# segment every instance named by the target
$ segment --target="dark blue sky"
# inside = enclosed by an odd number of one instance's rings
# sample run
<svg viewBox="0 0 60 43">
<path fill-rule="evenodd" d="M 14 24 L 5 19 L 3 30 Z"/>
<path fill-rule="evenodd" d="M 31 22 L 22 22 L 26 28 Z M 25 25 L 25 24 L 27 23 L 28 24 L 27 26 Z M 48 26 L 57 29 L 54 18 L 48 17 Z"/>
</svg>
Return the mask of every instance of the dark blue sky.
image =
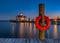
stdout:
<svg viewBox="0 0 60 43">
<path fill-rule="evenodd" d="M 38 4 L 43 3 L 45 4 L 45 15 L 50 16 L 59 16 L 60 14 L 60 0 L 0 0 L 0 20 L 4 19 L 4 20 L 8 19 L 12 19 L 16 17 L 15 16 L 19 14 L 21 12 L 23 12 L 24 15 L 28 17 L 32 17 L 32 19 L 35 15 L 35 17 L 38 16 Z"/>
</svg>

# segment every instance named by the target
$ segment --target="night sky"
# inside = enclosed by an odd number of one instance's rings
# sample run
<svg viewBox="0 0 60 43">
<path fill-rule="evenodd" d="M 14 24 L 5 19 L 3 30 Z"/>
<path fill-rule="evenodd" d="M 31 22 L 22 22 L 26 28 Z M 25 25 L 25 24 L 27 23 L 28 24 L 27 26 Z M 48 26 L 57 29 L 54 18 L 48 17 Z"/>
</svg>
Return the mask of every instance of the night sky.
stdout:
<svg viewBox="0 0 60 43">
<path fill-rule="evenodd" d="M 24 15 L 31 18 L 39 16 L 38 15 L 38 11 L 39 7 L 38 9 L 38 4 L 43 3 L 45 4 L 45 15 L 50 16 L 60 16 L 60 0 L 0 0 L 0 20 L 5 20 L 14 19 L 21 11 L 23 14 Z"/>
</svg>

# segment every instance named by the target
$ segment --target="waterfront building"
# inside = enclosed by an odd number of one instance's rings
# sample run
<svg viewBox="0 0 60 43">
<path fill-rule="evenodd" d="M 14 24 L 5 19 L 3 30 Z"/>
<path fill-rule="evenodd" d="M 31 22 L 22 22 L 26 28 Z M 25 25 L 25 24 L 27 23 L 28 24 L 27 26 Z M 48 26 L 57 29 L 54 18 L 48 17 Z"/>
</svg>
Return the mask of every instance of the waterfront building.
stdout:
<svg viewBox="0 0 60 43">
<path fill-rule="evenodd" d="M 20 14 L 16 16 L 16 20 L 19 21 L 23 21 L 27 19 L 26 15 L 25 17 L 21 12 Z"/>
</svg>

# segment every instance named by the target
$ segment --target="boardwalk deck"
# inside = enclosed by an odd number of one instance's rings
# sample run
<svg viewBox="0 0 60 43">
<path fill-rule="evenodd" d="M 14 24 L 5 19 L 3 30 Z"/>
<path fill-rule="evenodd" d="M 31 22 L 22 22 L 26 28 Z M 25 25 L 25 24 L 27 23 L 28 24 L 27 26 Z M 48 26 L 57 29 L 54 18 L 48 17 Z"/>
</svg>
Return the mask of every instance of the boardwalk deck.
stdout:
<svg viewBox="0 0 60 43">
<path fill-rule="evenodd" d="M 60 40 L 48 39 L 44 40 L 46 41 L 41 41 L 38 39 L 32 39 L 20 38 L 0 38 L 0 43 L 60 43 Z"/>
</svg>

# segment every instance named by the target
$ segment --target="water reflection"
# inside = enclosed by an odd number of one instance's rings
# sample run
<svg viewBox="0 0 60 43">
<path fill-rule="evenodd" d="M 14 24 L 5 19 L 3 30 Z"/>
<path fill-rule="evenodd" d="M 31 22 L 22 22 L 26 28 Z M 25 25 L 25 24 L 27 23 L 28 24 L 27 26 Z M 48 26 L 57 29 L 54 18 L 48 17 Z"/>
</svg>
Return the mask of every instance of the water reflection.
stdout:
<svg viewBox="0 0 60 43">
<path fill-rule="evenodd" d="M 36 36 L 36 27 L 34 23 L 34 36 Z"/>
<path fill-rule="evenodd" d="M 58 34 L 57 25 L 55 23 L 54 28 L 54 36 L 53 34 L 54 39 L 57 39 L 58 38 Z"/>
<path fill-rule="evenodd" d="M 29 37 L 29 23 L 26 23 L 26 27 L 25 31 L 26 33 L 25 32 L 25 37 Z"/>
<path fill-rule="evenodd" d="M 27 22 L 23 23 L 22 22 L 18 23 L 11 23 L 12 25 L 12 36 L 21 37 L 21 38 L 24 37 L 24 38 L 27 37 L 25 38 L 32 37 L 34 36 L 32 35 L 36 35 L 36 29 L 35 25 L 36 24 L 32 25 L 32 23 L 25 23 Z M 33 27 L 34 29 L 31 28 Z M 15 25 L 16 25 L 16 26 L 15 27 Z"/>
<path fill-rule="evenodd" d="M 29 26 L 29 37 L 32 37 L 33 33 L 32 35 L 32 23 L 30 23 Z"/>
<path fill-rule="evenodd" d="M 14 35 L 14 31 L 16 35 L 17 33 L 18 35 L 18 37 L 26 37 L 27 38 L 28 37 L 32 37 L 30 38 L 35 37 L 39 37 L 39 33 L 38 28 L 37 30 L 34 23 L 30 23 L 24 22 L 26 23 L 19 22 L 21 23 L 11 23 L 12 25 L 12 33 L 11 31 L 13 37 Z M 57 25 L 55 24 L 52 26 L 50 26 L 54 28 L 51 28 L 44 32 L 47 34 L 45 34 L 47 38 L 51 38 L 52 36 L 52 38 L 57 39 L 58 38 L 58 34 Z M 17 28 L 14 27 L 18 26 L 17 27 Z M 52 35 L 53 33 L 53 37 Z M 18 32 L 15 32 L 16 31 Z"/>
<path fill-rule="evenodd" d="M 24 37 L 24 23 L 19 23 L 19 35 L 18 33 L 19 37 Z"/>
<path fill-rule="evenodd" d="M 49 39 L 50 34 L 49 36 L 49 30 L 47 30 L 47 36 Z"/>
<path fill-rule="evenodd" d="M 11 27 L 12 25 L 11 30 L 12 28 L 11 32 L 11 36 L 14 37 L 14 35 L 15 27 L 16 23 L 11 23 Z"/>
</svg>

